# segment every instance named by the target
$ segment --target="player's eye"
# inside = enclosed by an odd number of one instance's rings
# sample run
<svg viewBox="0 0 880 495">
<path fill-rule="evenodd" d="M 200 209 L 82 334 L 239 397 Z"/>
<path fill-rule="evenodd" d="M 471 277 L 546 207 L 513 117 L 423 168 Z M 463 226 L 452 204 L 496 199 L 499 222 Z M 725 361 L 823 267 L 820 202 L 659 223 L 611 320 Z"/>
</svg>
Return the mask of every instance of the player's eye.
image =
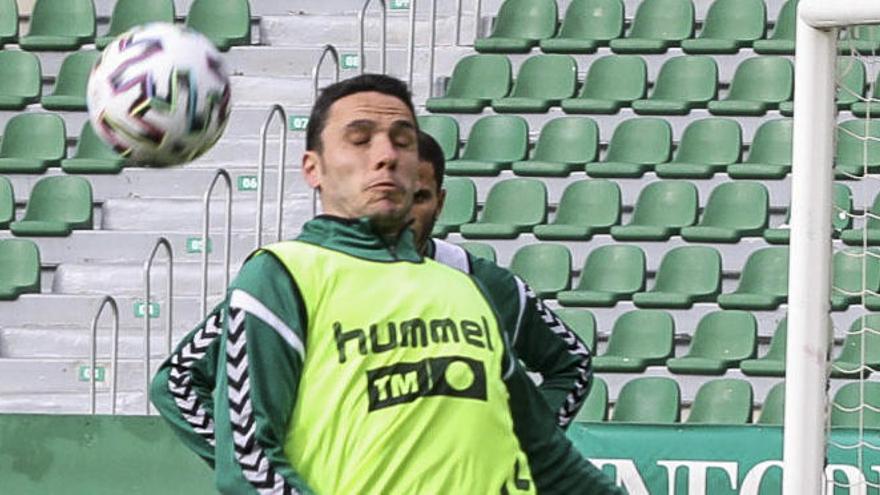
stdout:
<svg viewBox="0 0 880 495">
<path fill-rule="evenodd" d="M 430 193 L 426 190 L 420 190 L 415 193 L 414 198 L 414 203 L 423 203 L 429 201 L 431 197 Z"/>
</svg>

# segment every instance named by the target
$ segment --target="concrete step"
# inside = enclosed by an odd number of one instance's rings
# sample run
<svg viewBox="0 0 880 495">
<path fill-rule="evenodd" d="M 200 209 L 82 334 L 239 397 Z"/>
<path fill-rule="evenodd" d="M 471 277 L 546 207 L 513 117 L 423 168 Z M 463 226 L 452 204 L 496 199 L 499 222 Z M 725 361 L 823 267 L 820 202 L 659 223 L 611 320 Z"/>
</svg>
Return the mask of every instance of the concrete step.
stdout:
<svg viewBox="0 0 880 495">
<path fill-rule="evenodd" d="M 29 414 L 37 413 L 48 414 L 88 414 L 90 410 L 90 399 L 88 393 L 6 393 L 0 394 L 0 413 Z M 124 414 L 143 415 L 145 411 L 145 396 L 142 391 L 117 393 L 116 414 Z M 111 409 L 109 391 L 101 391 L 96 394 L 96 411 L 100 414 L 110 414 Z"/>
<path fill-rule="evenodd" d="M 83 369 L 89 365 L 88 360 L 59 358 L 25 359 L 3 358 L 0 362 L 0 374 L 6 378 L 0 386 L 0 395 L 25 392 L 32 393 L 89 393 L 89 382 Z M 132 359 L 125 359 L 118 362 L 117 390 L 121 392 L 143 392 L 145 387 L 144 364 L 142 360 Z M 106 392 L 110 387 L 112 368 L 108 359 L 98 360 L 98 366 L 105 369 L 105 379 L 96 383 L 96 388 Z M 151 364 L 150 376 L 152 376 L 162 360 L 155 360 Z"/>
<path fill-rule="evenodd" d="M 144 291 L 144 263 L 63 263 L 56 268 L 50 292 L 58 294 L 96 295 L 111 294 L 115 296 L 127 295 L 132 296 L 142 295 Z M 202 268 L 200 262 L 176 262 L 173 271 L 175 296 L 200 296 L 202 280 Z M 164 293 L 166 270 L 166 263 L 162 260 L 157 260 L 151 272 L 152 289 Z M 223 282 L 224 272 L 222 263 L 214 262 L 208 264 L 208 287 L 220 287 Z M 240 265 L 230 266 L 230 277 L 235 277 Z"/>
<path fill-rule="evenodd" d="M 57 358 L 85 360 L 89 358 L 91 337 L 90 328 L 72 327 L 47 329 L 33 328 L 0 328 L 0 358 L 32 359 Z M 124 359 L 144 359 L 144 338 L 142 329 L 125 328 L 120 330 L 118 356 Z M 111 356 L 112 341 L 110 334 L 111 324 L 102 320 L 99 324 L 96 356 L 105 361 Z M 151 356 L 155 359 L 162 359 L 169 354 L 165 332 L 154 332 L 151 336 Z M 173 333 L 172 348 L 192 329 L 178 326 Z"/>
</svg>

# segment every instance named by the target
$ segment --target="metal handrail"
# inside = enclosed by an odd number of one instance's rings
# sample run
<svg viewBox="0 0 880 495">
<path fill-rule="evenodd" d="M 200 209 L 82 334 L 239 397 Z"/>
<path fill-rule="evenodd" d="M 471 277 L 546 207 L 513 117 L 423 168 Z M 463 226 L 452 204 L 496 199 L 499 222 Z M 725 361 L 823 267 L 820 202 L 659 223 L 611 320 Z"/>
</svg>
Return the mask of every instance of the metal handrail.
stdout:
<svg viewBox="0 0 880 495">
<path fill-rule="evenodd" d="M 232 182 L 229 173 L 223 168 L 217 170 L 203 198 L 202 258 L 202 265 L 201 296 L 200 315 L 206 315 L 207 307 L 208 261 L 208 239 L 210 220 L 210 199 L 214 188 L 219 178 L 223 178 L 226 186 L 226 214 L 225 229 L 226 233 L 224 255 L 224 290 L 228 287 L 230 276 L 231 236 L 232 206 Z"/>
<path fill-rule="evenodd" d="M 475 46 L 475 42 L 479 37 L 480 33 L 481 13 L 481 0 L 475 0 L 475 10 L 474 19 L 475 17 L 474 26 L 474 40 L 471 46 Z"/>
<path fill-rule="evenodd" d="M 317 100 L 319 87 L 319 78 L 320 70 L 327 54 L 329 53 L 332 57 L 335 67 L 335 77 L 334 82 L 338 82 L 340 69 L 339 55 L 337 49 L 331 44 L 326 44 L 323 48 L 320 56 L 312 71 L 313 85 L 312 102 L 313 104 Z"/>
<path fill-rule="evenodd" d="M 413 85 L 414 59 L 415 49 L 415 34 L 416 18 L 417 0 L 410 0 L 409 11 L 409 35 L 407 52 L 408 62 L 407 70 L 408 76 L 408 85 L 411 92 Z"/>
<path fill-rule="evenodd" d="M 281 105 L 274 103 L 260 131 L 260 142 L 258 172 L 257 208 L 256 229 L 256 239 L 255 248 L 259 248 L 262 242 L 264 191 L 264 182 L 268 126 L 277 114 L 279 118 L 280 129 L 279 158 L 278 167 L 276 211 L 277 217 L 276 228 L 277 234 L 276 241 L 280 241 L 282 237 L 282 226 L 285 168 L 287 145 L 287 114 Z"/>
<path fill-rule="evenodd" d="M 365 72 L 365 18 L 366 10 L 373 0 L 365 0 L 365 1 L 358 15 L 359 31 L 359 62 L 361 75 Z M 387 25 L 386 18 L 386 5 L 385 0 L 378 0 L 381 6 L 381 16 L 382 24 L 380 41 L 381 45 L 380 57 L 381 63 L 381 73 L 386 74 L 386 29 Z"/>
<path fill-rule="evenodd" d="M 433 96 L 435 63 L 436 37 L 436 23 L 437 9 L 436 0 L 431 0 L 430 21 L 429 43 L 430 47 L 428 69 L 428 97 Z"/>
<path fill-rule="evenodd" d="M 166 305 L 165 309 L 166 315 L 166 354 L 170 354 L 172 347 L 173 293 L 173 251 L 170 241 L 164 237 L 159 236 L 144 264 L 144 358 L 145 386 L 144 390 L 146 399 L 145 410 L 146 414 L 150 413 L 149 393 L 151 378 L 151 369 L 150 365 L 151 353 L 151 328 L 150 303 L 152 298 L 151 283 L 151 273 L 154 260 L 160 248 L 164 248 L 167 258 Z"/>
<path fill-rule="evenodd" d="M 111 396 L 111 414 L 116 414 L 118 353 L 119 331 L 119 316 L 117 303 L 112 296 L 106 295 L 102 300 L 91 324 L 90 351 L 90 414 L 96 414 L 96 368 L 97 340 L 97 325 L 105 307 L 109 304 L 112 314 L 113 319 L 111 357 L 111 371 L 112 375 L 110 392 Z"/>
<path fill-rule="evenodd" d="M 456 47 L 460 47 L 461 32 L 462 4 L 462 0 L 456 0 L 456 19 L 455 24 L 453 45 Z"/>
</svg>

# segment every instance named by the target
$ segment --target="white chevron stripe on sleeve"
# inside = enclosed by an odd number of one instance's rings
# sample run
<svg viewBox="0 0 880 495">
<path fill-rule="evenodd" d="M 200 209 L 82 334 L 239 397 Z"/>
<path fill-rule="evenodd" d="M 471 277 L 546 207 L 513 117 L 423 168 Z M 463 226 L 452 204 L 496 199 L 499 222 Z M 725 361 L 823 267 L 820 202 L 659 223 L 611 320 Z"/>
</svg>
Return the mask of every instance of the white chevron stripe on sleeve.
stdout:
<svg viewBox="0 0 880 495">
<path fill-rule="evenodd" d="M 258 318 L 272 328 L 304 359 L 305 350 L 302 341 L 288 325 L 258 300 L 251 295 L 239 289 L 232 291 L 229 302 L 230 306 L 240 309 L 249 314 Z"/>
</svg>

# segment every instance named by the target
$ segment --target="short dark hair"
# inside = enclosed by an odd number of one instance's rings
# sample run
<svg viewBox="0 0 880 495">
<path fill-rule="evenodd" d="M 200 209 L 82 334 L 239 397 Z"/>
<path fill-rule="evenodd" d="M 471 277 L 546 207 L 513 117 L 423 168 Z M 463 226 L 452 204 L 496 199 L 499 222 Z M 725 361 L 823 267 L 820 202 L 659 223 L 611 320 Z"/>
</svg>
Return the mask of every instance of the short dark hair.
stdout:
<svg viewBox="0 0 880 495">
<path fill-rule="evenodd" d="M 396 78 L 381 74 L 363 74 L 333 84 L 323 89 L 313 106 L 307 126 L 306 135 L 306 149 L 312 151 L 321 151 L 322 147 L 321 134 L 326 124 L 327 115 L 332 104 L 342 98 L 357 93 L 373 91 L 395 97 L 402 101 L 409 109 L 415 120 L 415 111 L 410 91 L 404 82 Z"/>
<path fill-rule="evenodd" d="M 443 180 L 445 172 L 445 158 L 444 153 L 441 147 L 431 135 L 421 130 L 418 133 L 418 139 L 419 161 L 428 161 L 432 164 L 436 185 L 437 193 L 442 189 Z"/>
</svg>

